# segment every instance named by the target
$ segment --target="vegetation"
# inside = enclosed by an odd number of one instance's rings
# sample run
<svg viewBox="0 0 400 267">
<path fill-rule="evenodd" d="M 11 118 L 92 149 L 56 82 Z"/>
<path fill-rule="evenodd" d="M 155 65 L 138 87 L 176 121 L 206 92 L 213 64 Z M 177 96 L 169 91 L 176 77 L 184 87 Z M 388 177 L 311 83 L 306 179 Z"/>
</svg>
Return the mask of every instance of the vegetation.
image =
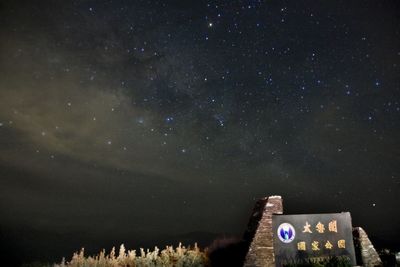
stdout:
<svg viewBox="0 0 400 267">
<path fill-rule="evenodd" d="M 316 260 L 312 260 L 312 259 L 296 262 L 285 264 L 284 267 L 349 267 L 353 266 L 351 263 L 350 259 L 347 257 L 329 257 L 331 258 Z"/>
<path fill-rule="evenodd" d="M 138 254 L 135 250 L 126 250 L 123 244 L 120 247 L 118 255 L 117 257 L 114 247 L 108 255 L 103 249 L 98 255 L 94 256 L 85 257 L 83 248 L 79 253 L 75 252 L 70 262 L 65 262 L 65 258 L 60 264 L 55 264 L 54 267 L 190 267 L 188 266 L 199 267 L 206 266 L 208 263 L 206 252 L 201 252 L 196 243 L 193 248 L 183 246 L 179 242 L 179 246 L 174 249 L 172 246 L 168 246 L 164 249 L 160 251 L 157 247 L 152 251 L 141 249 Z"/>
<path fill-rule="evenodd" d="M 230 267 L 243 266 L 246 249 L 243 243 L 236 240 L 226 239 L 218 239 L 213 242 L 208 249 L 200 250 L 196 243 L 193 248 L 182 246 L 181 242 L 176 248 L 169 246 L 162 250 L 156 247 L 152 251 L 141 248 L 138 252 L 135 250 L 126 250 L 123 244 L 120 246 L 118 256 L 114 247 L 107 255 L 104 249 L 98 255 L 90 256 L 85 256 L 85 252 L 83 248 L 78 252 L 74 253 L 70 262 L 63 259 L 61 263 L 57 264 L 46 264 L 34 263 L 23 265 L 23 267 L 210 267 L 208 266 L 217 267 Z M 339 257 L 318 258 L 294 261 L 283 265 L 285 267 L 348 267 L 352 266 L 349 258 L 344 256 Z"/>
</svg>

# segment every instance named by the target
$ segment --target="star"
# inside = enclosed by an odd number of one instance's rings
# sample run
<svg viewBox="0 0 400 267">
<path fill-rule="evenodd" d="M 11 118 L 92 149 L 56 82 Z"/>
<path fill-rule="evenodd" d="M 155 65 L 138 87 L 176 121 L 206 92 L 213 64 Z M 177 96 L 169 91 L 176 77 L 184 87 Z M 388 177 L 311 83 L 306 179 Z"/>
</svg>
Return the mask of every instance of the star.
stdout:
<svg viewBox="0 0 400 267">
<path fill-rule="evenodd" d="M 165 121 L 168 123 L 170 123 L 174 121 L 174 117 L 170 116 L 169 116 L 165 118 Z"/>
</svg>

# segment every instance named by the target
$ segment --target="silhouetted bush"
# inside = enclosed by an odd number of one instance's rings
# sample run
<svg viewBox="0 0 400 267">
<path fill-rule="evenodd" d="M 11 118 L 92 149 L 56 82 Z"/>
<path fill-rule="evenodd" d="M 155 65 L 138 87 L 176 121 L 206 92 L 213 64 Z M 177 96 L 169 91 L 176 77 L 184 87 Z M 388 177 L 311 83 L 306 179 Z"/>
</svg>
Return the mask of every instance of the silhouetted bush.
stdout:
<svg viewBox="0 0 400 267">
<path fill-rule="evenodd" d="M 244 241 L 233 238 L 219 238 L 215 240 L 211 244 L 208 249 L 208 254 L 209 262 L 211 267 L 239 267 L 243 266 L 244 261 L 247 251 L 247 245 Z"/>
<path fill-rule="evenodd" d="M 317 260 L 310 259 L 308 260 L 304 260 L 286 264 L 282 265 L 285 267 L 349 267 L 353 266 L 351 263 L 350 259 L 347 257 L 331 257 L 327 259 Z"/>
</svg>

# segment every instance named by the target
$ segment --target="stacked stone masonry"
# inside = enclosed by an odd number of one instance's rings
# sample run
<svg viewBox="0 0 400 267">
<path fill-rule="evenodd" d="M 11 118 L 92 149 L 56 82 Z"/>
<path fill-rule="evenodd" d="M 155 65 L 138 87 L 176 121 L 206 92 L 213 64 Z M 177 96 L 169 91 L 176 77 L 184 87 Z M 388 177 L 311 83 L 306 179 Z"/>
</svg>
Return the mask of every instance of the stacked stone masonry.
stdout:
<svg viewBox="0 0 400 267">
<path fill-rule="evenodd" d="M 362 266 L 367 267 L 374 267 L 383 266 L 383 264 L 378 254 L 368 236 L 364 230 L 360 227 L 355 227 L 353 231 L 353 235 L 355 240 L 356 245 L 355 243 L 356 248 L 358 248 L 361 259 Z"/>
<path fill-rule="evenodd" d="M 244 264 L 245 267 L 271 267 L 275 266 L 273 243 L 272 222 L 272 214 L 282 214 L 283 212 L 282 198 L 279 196 L 269 196 L 271 197 L 260 199 L 253 212 L 252 217 L 249 223 L 250 228 L 254 227 L 255 221 L 256 223 L 259 218 L 256 230 L 252 238 L 248 234 L 247 237 L 251 240 Z M 248 228 L 248 233 L 253 230 Z M 262 214 L 258 213 L 262 212 Z"/>
</svg>

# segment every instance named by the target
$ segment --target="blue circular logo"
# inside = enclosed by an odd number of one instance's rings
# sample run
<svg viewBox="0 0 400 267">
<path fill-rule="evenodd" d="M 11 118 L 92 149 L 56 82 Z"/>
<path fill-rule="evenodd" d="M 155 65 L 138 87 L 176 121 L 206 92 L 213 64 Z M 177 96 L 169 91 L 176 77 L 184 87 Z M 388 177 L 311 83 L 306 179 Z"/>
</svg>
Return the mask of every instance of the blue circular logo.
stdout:
<svg viewBox="0 0 400 267">
<path fill-rule="evenodd" d="M 293 241 L 295 237 L 295 230 L 293 226 L 291 224 L 287 223 L 283 223 L 281 224 L 280 224 L 277 230 L 277 234 L 280 240 L 284 243 L 289 243 Z"/>
</svg>

